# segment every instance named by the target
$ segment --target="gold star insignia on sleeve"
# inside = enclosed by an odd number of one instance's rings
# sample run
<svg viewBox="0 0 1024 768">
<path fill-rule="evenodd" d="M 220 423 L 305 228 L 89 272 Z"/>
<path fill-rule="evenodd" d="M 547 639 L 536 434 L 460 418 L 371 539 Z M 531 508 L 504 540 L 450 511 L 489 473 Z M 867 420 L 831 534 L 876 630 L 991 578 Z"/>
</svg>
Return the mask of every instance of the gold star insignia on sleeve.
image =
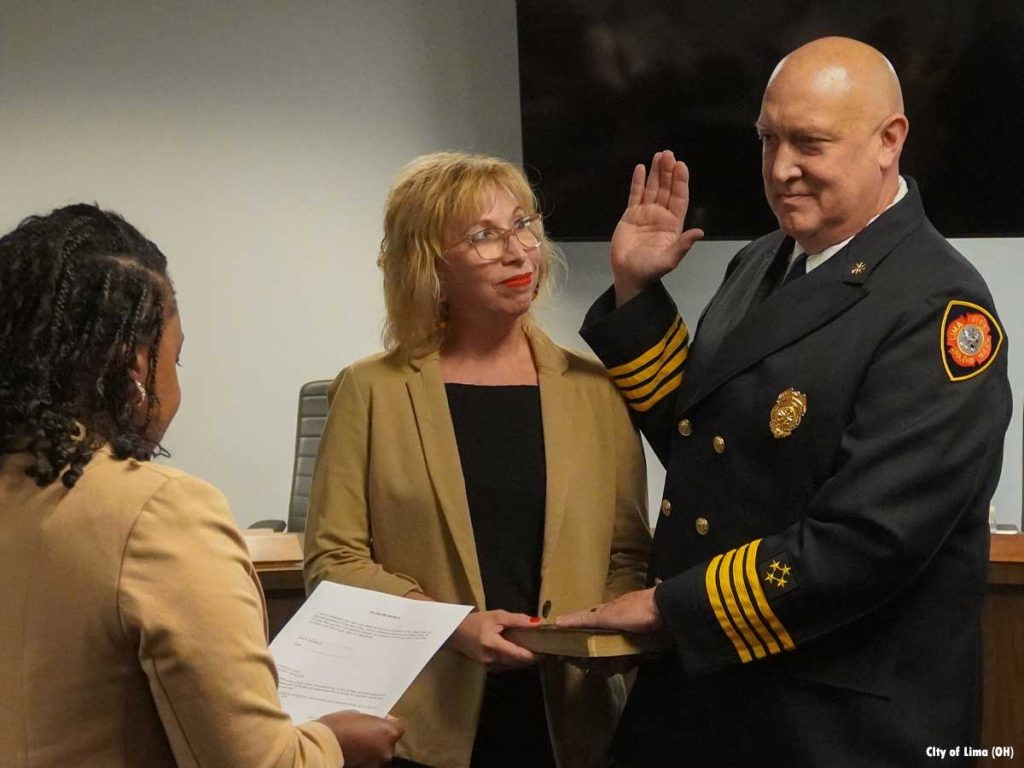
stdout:
<svg viewBox="0 0 1024 768">
<path fill-rule="evenodd" d="M 793 570 L 788 558 L 788 552 L 773 558 L 760 564 L 764 574 L 763 581 L 769 585 L 769 596 L 775 596 L 789 590 L 785 588 L 796 586 Z"/>
</svg>

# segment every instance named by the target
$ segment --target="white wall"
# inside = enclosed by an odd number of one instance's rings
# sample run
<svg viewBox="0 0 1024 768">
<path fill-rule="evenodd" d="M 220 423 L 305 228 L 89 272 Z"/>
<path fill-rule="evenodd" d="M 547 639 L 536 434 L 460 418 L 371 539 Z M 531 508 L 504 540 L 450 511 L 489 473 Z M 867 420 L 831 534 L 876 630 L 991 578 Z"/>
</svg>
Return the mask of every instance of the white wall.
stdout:
<svg viewBox="0 0 1024 768">
<path fill-rule="evenodd" d="M 173 463 L 210 480 L 227 494 L 241 523 L 287 515 L 298 387 L 306 380 L 333 376 L 348 361 L 377 350 L 383 305 L 376 262 L 383 197 L 398 168 L 420 153 L 458 147 L 521 159 L 514 0 L 354 0 L 331 2 L 109 0 L 89 3 L 3 0 L 0 7 L 0 231 L 8 231 L 24 215 L 79 200 L 96 201 L 123 214 L 166 251 L 176 283 L 186 337 L 181 374 L 184 404 L 166 439 Z"/>
<path fill-rule="evenodd" d="M 377 349 L 382 307 L 376 258 L 383 195 L 399 167 L 419 153 L 457 147 L 521 159 L 514 0 L 246 0 L 115 1 L 3 0 L 0 9 L 0 231 L 7 231 L 24 215 L 78 200 L 96 201 L 126 215 L 169 254 L 187 337 L 181 374 L 185 402 L 166 440 L 175 464 L 209 479 L 226 492 L 241 523 L 287 515 L 296 395 L 302 381 L 333 375 L 343 364 Z M 559 301 L 543 312 L 554 337 L 579 348 L 576 330 L 588 304 L 609 283 L 605 244 L 568 245 L 571 276 Z M 1013 268 L 1022 240 L 968 240 L 955 243 L 987 274 L 1011 341 L 1024 337 L 1024 311 L 1016 301 L 1024 282 Z M 718 282 L 736 243 L 701 243 L 668 282 L 689 320 L 693 322 Z M 1011 354 L 1011 375 L 1018 393 L 1002 481 L 995 501 L 1001 521 L 1020 523 L 1022 364 Z M 652 456 L 651 499 L 659 500 L 663 475 Z"/>
</svg>

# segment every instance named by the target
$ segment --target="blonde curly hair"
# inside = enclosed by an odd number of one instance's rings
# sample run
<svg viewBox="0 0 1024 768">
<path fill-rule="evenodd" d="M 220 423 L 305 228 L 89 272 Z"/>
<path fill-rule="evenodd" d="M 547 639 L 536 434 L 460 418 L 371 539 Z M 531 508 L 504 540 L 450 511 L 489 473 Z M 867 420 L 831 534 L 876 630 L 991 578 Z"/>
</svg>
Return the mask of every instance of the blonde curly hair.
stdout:
<svg viewBox="0 0 1024 768">
<path fill-rule="evenodd" d="M 440 152 L 416 158 L 400 172 L 387 196 L 384 214 L 384 236 L 377 262 L 383 273 L 386 316 L 381 339 L 387 350 L 399 350 L 411 357 L 431 352 L 439 348 L 444 337 L 440 267 L 454 234 L 480 216 L 487 191 L 495 186 L 508 191 L 528 215 L 538 211 L 537 198 L 520 168 L 500 158 L 459 152 Z M 564 269 L 564 261 L 554 244 L 544 236 L 541 241 L 538 268 L 538 288 L 545 293 L 550 289 L 552 269 Z M 524 318 L 524 323 L 533 323 L 529 313 Z"/>
</svg>

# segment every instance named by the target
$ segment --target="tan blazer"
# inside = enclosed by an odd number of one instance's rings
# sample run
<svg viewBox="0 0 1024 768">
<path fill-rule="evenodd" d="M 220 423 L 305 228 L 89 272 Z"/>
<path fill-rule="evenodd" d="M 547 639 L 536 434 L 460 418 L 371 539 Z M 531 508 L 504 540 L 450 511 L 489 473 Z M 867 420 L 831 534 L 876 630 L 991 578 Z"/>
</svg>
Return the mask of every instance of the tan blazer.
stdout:
<svg viewBox="0 0 1024 768">
<path fill-rule="evenodd" d="M 209 484 L 166 466 L 114 459 L 106 450 L 99 450 L 72 491 L 57 482 L 41 489 L 24 473 L 28 454 L 10 454 L 0 471 L 0 759 L 2 768 L 160 768 L 164 767 L 239 768 L 342 765 L 340 749 L 329 728 L 317 722 L 294 727 L 278 703 L 275 669 L 267 649 L 263 597 L 243 541 L 223 496 Z"/>
<path fill-rule="evenodd" d="M 313 479 L 305 545 L 307 589 L 324 579 L 399 595 L 418 589 L 434 599 L 484 608 L 485 602 L 464 481 L 437 352 L 405 362 L 394 352 L 367 358 L 342 371 L 330 389 L 331 406 Z M 551 617 L 588 606 L 644 585 L 650 540 L 646 517 L 646 475 L 642 449 L 623 402 L 599 362 L 556 346 L 545 334 L 533 330 L 529 338 L 538 371 L 547 475 L 546 512 L 538 616 Z M 442 648 L 394 709 L 408 726 L 397 754 L 439 768 L 463 768 L 468 765 L 485 683 L 485 668 L 454 651 Z M 607 746 L 624 698 L 622 679 L 583 675 L 579 670 L 558 662 L 545 662 L 541 673 L 555 753 L 561 768 L 588 768 L 604 764 Z"/>
</svg>

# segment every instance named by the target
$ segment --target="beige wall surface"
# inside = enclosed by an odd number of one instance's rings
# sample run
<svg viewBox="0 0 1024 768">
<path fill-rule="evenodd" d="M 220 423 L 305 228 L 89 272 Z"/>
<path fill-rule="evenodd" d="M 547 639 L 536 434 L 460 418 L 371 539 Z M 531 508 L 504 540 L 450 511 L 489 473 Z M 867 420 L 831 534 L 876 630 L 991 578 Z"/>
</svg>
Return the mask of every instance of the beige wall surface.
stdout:
<svg viewBox="0 0 1024 768">
<path fill-rule="evenodd" d="M 454 147 L 521 159 L 514 1 L 510 0 L 167 1 L 139 0 L 58 1 L 2 0 L 0 15 L 0 231 L 7 231 L 25 215 L 83 199 L 120 211 L 166 251 L 178 292 L 186 340 L 182 357 L 183 406 L 166 439 L 174 464 L 208 479 L 226 492 L 241 523 L 287 515 L 298 388 L 306 380 L 333 376 L 344 364 L 378 349 L 383 304 L 376 259 L 384 194 L 398 169 L 418 154 Z"/>
</svg>

